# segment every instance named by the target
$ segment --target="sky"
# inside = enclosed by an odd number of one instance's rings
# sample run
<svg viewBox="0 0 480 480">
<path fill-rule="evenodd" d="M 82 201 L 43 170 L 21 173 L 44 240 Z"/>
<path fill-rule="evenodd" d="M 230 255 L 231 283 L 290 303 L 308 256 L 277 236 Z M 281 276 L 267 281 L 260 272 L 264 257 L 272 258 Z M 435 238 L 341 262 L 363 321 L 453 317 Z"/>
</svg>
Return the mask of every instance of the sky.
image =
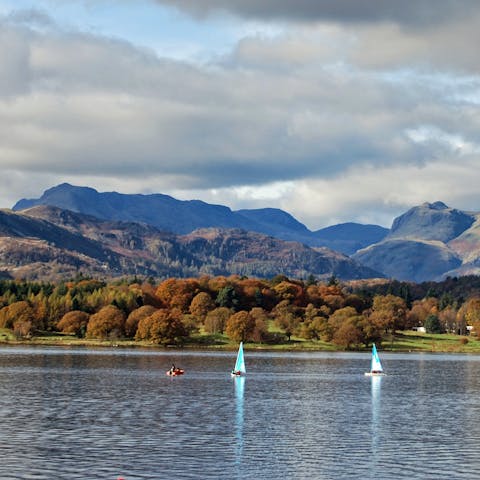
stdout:
<svg viewBox="0 0 480 480">
<path fill-rule="evenodd" d="M 243 0 L 0 0 L 0 207 L 9 208 L 21 198 L 38 198 L 46 189 L 63 182 L 123 193 L 166 193 L 180 199 L 199 199 L 236 209 L 272 207 L 285 209 L 312 230 L 349 221 L 390 226 L 394 217 L 421 203 L 439 201 L 461 210 L 480 211 L 480 60 L 480 2 L 472 0 Z"/>
</svg>

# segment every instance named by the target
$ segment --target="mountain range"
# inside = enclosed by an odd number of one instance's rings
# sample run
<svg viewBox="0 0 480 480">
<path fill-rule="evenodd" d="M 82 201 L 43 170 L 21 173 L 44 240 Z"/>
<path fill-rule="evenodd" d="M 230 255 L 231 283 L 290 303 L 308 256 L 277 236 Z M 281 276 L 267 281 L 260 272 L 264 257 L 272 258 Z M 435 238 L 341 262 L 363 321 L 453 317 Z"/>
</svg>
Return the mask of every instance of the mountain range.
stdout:
<svg viewBox="0 0 480 480">
<path fill-rule="evenodd" d="M 359 249 L 380 241 L 387 235 L 388 229 L 374 225 L 363 225 L 355 223 L 345 223 L 313 232 L 287 212 L 273 208 L 233 211 L 226 206 L 210 204 L 197 200 L 181 201 L 167 195 L 159 194 L 143 195 L 137 194 L 131 195 L 114 192 L 97 192 L 94 188 L 73 186 L 65 183 L 45 191 L 39 199 L 22 199 L 13 206 L 14 211 L 24 210 L 37 205 L 49 205 L 93 216 L 102 219 L 144 223 L 155 227 L 160 230 L 178 234 L 186 234 L 201 228 L 211 228 L 238 229 L 266 234 L 280 239 L 298 241 L 313 247 L 327 247 L 349 256 Z"/>
<path fill-rule="evenodd" d="M 92 275 L 115 276 L 137 274 L 159 277 L 172 275 L 179 276 L 206 274 L 237 274 L 266 277 L 277 274 L 305 278 L 310 274 L 320 279 L 333 275 L 343 279 L 371 278 L 384 276 L 409 281 L 439 280 L 446 277 L 480 273 L 480 213 L 462 211 L 449 207 L 442 202 L 426 203 L 412 208 L 394 220 L 390 229 L 375 225 L 346 223 L 312 231 L 287 212 L 272 208 L 233 211 L 226 206 L 209 204 L 198 200 L 182 201 L 163 194 L 131 195 L 110 192 L 100 193 L 92 188 L 62 184 L 47 190 L 39 199 L 21 199 L 12 209 L 0 211 L 0 266 L 8 276 L 35 278 L 57 278 L 72 275 L 79 270 Z"/>
<path fill-rule="evenodd" d="M 347 256 L 324 248 L 312 248 L 298 242 L 286 241 L 262 234 L 239 229 L 210 228 L 201 229 L 182 235 L 162 231 L 153 226 L 141 223 L 105 220 L 89 215 L 47 205 L 40 205 L 17 212 L 0 209 L 0 271 L 4 278 L 23 278 L 41 280 L 55 280 L 72 278 L 81 273 L 88 276 L 113 278 L 121 276 L 134 275 L 157 277 L 235 274 L 269 278 L 281 273 L 294 278 L 306 278 L 311 275 L 317 278 L 327 278 L 333 275 L 343 279 L 375 277 L 380 274 L 362 265 Z"/>
</svg>

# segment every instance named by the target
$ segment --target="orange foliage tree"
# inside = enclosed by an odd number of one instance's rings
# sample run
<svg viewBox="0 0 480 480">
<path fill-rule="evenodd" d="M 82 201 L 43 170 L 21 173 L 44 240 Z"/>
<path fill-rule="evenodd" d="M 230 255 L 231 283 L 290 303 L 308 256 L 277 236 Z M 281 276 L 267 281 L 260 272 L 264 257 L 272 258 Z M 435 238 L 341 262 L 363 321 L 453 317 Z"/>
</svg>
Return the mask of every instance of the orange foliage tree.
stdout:
<svg viewBox="0 0 480 480">
<path fill-rule="evenodd" d="M 192 300 L 189 307 L 190 313 L 196 317 L 199 321 L 203 323 L 208 312 L 215 308 L 214 302 L 209 294 L 204 292 L 199 292 Z"/>
<path fill-rule="evenodd" d="M 86 330 L 87 325 L 89 320 L 89 314 L 79 310 L 75 310 L 65 314 L 62 318 L 57 325 L 57 329 L 63 333 L 76 335 L 79 336 L 83 336 Z"/>
<path fill-rule="evenodd" d="M 246 311 L 239 311 L 231 316 L 228 320 L 226 326 L 226 333 L 229 338 L 237 342 L 249 340 L 254 331 L 255 327 L 255 318 Z"/>
<path fill-rule="evenodd" d="M 187 313 L 191 302 L 196 293 L 198 293 L 199 287 L 198 281 L 191 279 L 179 279 L 171 278 L 162 282 L 158 287 L 156 291 L 156 295 L 163 303 L 166 307 L 179 309 L 182 313 Z"/>
<path fill-rule="evenodd" d="M 149 340 L 154 343 L 168 345 L 170 344 L 175 345 L 182 344 L 189 334 L 181 320 L 181 312 L 177 309 L 168 310 L 166 309 L 158 309 L 150 316 L 140 319 L 135 338 L 139 340 Z"/>
<path fill-rule="evenodd" d="M 12 303 L 11 305 L 5 307 L 0 310 L 0 328 L 13 328 L 15 322 L 28 324 L 33 325 L 35 317 L 34 311 L 27 301 L 20 301 Z"/>
<path fill-rule="evenodd" d="M 132 311 L 128 316 L 125 323 L 125 335 L 130 338 L 135 336 L 137 329 L 140 320 L 153 314 L 157 310 L 154 306 L 150 305 L 144 305 Z"/>
<path fill-rule="evenodd" d="M 370 318 L 378 327 L 388 331 L 395 332 L 395 330 L 405 328 L 407 309 L 405 301 L 401 298 L 390 294 L 386 295 L 378 295 L 374 297 L 372 311 Z"/>
<path fill-rule="evenodd" d="M 119 308 L 112 305 L 108 305 L 98 310 L 100 311 L 90 317 L 87 327 L 86 336 L 89 338 L 118 338 L 122 336 L 124 331 L 125 315 Z"/>
</svg>

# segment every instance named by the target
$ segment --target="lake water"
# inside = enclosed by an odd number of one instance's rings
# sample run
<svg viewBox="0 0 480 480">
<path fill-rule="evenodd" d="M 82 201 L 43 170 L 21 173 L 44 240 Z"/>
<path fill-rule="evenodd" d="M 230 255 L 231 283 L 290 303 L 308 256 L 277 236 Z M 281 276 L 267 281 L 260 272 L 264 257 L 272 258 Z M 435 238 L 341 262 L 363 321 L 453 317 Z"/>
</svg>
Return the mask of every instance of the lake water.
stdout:
<svg viewBox="0 0 480 480">
<path fill-rule="evenodd" d="M 229 374 L 237 353 L 89 349 L 1 347 L 0 355 L 0 479 L 11 479 L 126 479 L 431 479 L 480 479 L 480 357 L 464 355 L 398 354 L 379 353 L 389 376 L 369 379 L 363 372 L 369 368 L 369 355 L 356 353 L 245 353 L 248 373 L 246 379 L 232 379 Z M 164 375 L 172 362 L 186 369 L 185 375 L 173 378 Z"/>
</svg>

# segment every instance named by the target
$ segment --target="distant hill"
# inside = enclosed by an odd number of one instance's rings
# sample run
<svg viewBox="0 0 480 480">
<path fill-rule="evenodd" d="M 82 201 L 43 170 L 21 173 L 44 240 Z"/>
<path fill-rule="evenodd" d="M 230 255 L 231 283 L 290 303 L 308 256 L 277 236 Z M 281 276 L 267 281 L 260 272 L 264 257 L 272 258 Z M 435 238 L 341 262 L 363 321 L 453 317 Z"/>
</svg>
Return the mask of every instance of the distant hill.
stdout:
<svg viewBox="0 0 480 480">
<path fill-rule="evenodd" d="M 376 243 L 358 251 L 352 257 L 365 265 L 383 272 L 386 276 L 398 279 L 419 282 L 430 280 L 440 280 L 448 276 L 454 276 L 480 273 L 480 228 L 475 214 L 453 209 L 441 202 L 433 202 L 414 207 L 394 220 L 390 232 L 383 241 Z"/>
<path fill-rule="evenodd" d="M 330 248 L 344 253 L 350 255 L 363 248 L 369 245 L 379 242 L 385 238 L 390 231 L 383 227 L 375 225 L 365 225 L 351 222 L 331 226 L 324 228 L 313 233 L 316 238 L 324 245 Z"/>
<path fill-rule="evenodd" d="M 475 219 L 474 215 L 447 207 L 443 202 L 437 202 L 433 203 L 425 203 L 419 206 L 413 207 L 404 214 L 396 218 L 393 223 L 387 238 L 392 239 L 396 238 L 423 240 L 437 240 L 446 243 L 455 238 L 465 231 L 474 223 Z"/>
<path fill-rule="evenodd" d="M 441 278 L 444 273 L 458 268 L 462 263 L 461 259 L 442 242 L 434 241 L 418 241 L 406 239 L 393 239 L 384 241 L 359 251 L 352 257 L 361 263 L 382 272 L 388 277 L 400 280 L 407 280 L 419 283 L 427 280 Z"/>
<path fill-rule="evenodd" d="M 185 234 L 201 228 L 234 228 L 261 233 L 285 240 L 297 241 L 310 246 L 320 247 L 324 246 L 342 253 L 351 254 L 358 249 L 379 241 L 387 234 L 388 230 L 378 226 L 354 224 L 345 224 L 329 230 L 325 229 L 313 232 L 287 212 L 275 208 L 249 209 L 234 211 L 225 206 L 209 204 L 198 200 L 182 201 L 163 194 L 140 195 L 122 194 L 114 192 L 99 193 L 93 188 L 73 186 L 65 183 L 45 191 L 39 199 L 22 199 L 14 205 L 13 210 L 19 211 L 40 205 L 50 205 L 63 209 L 94 216 L 100 219 L 143 223 L 154 226 L 161 230 L 179 234 Z M 339 236 L 337 242 L 336 232 Z"/>
<path fill-rule="evenodd" d="M 173 271 L 174 266 L 181 275 L 202 272 L 233 272 L 248 275 L 267 276 L 278 273 L 304 277 L 307 271 L 317 276 L 335 272 L 340 278 L 369 278 L 376 273 L 401 280 L 418 282 L 443 279 L 447 276 L 480 274 L 480 214 L 452 208 L 440 201 L 415 206 L 393 220 L 391 229 L 355 223 L 345 223 L 311 231 L 286 211 L 273 208 L 249 209 L 234 211 L 225 206 L 209 204 L 198 200 L 182 201 L 163 194 L 141 195 L 129 195 L 112 192 L 100 193 L 91 188 L 62 184 L 48 190 L 38 199 L 20 200 L 13 209 L 41 218 L 40 211 L 31 208 L 50 205 L 61 209 L 55 214 L 51 210 L 44 219 L 98 244 L 77 244 L 83 248 L 108 248 L 112 251 L 107 268 L 111 275 L 120 270 L 130 271 L 136 255 L 143 260 L 135 266 L 155 275 Z M 80 241 L 72 237 L 64 241 L 64 247 Z M 164 259 L 161 249 L 152 246 L 161 244 L 169 255 Z M 101 256 L 95 254 L 91 257 L 100 261 Z M 35 238 L 44 238 L 38 230 Z M 73 220 L 75 214 L 82 216 Z"/>
<path fill-rule="evenodd" d="M 324 249 L 319 251 L 297 242 L 288 242 L 261 234 L 237 229 L 201 229 L 185 235 L 177 235 L 159 230 L 155 227 L 139 223 L 102 220 L 95 217 L 50 206 L 41 205 L 20 212 L 0 211 L 0 274 L 5 277 L 47 280 L 72 278 L 80 272 L 86 275 L 109 277 L 139 275 L 159 277 L 172 276 L 194 276 L 202 274 L 221 275 L 236 274 L 269 278 L 280 273 L 295 278 L 305 278 L 310 275 L 319 278 L 327 278 L 333 275 L 345 279 L 378 277 L 380 274 L 343 255 Z"/>
</svg>

